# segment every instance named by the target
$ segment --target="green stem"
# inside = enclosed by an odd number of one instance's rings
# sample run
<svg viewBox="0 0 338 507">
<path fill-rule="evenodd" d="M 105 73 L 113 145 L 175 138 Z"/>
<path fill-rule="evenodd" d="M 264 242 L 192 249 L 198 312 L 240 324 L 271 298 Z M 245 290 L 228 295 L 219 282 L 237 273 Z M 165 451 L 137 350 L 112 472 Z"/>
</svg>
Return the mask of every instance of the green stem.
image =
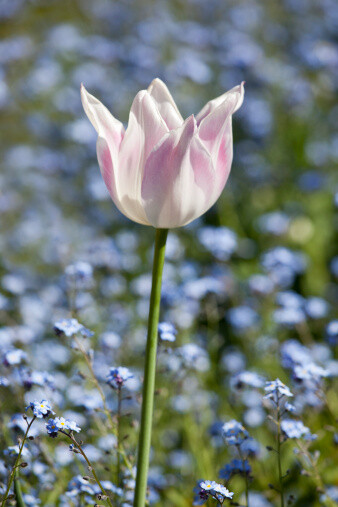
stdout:
<svg viewBox="0 0 338 507">
<path fill-rule="evenodd" d="M 25 504 L 22 495 L 21 485 L 19 479 L 17 471 L 15 471 L 14 478 L 14 491 L 16 502 L 17 507 L 25 507 Z"/>
<path fill-rule="evenodd" d="M 122 389 L 120 385 L 118 387 L 118 396 L 117 417 L 117 483 L 116 483 L 118 487 L 120 487 L 121 481 L 121 462 L 120 458 L 121 452 L 121 446 L 122 442 L 121 437 L 121 421 L 122 399 Z"/>
<path fill-rule="evenodd" d="M 134 501 L 134 507 L 144 507 L 146 498 L 147 480 L 149 464 L 149 457 L 151 442 L 152 421 L 153 413 L 157 347 L 158 337 L 158 327 L 160 307 L 162 275 L 165 255 L 165 248 L 168 231 L 167 229 L 156 229 L 155 247 L 152 276 L 152 284 L 148 323 L 148 329 L 144 373 L 143 394 L 138 454 L 136 483 Z"/>
<path fill-rule="evenodd" d="M 280 422 L 281 418 L 279 402 L 277 405 L 277 449 L 278 467 L 279 483 L 281 499 L 281 507 L 284 507 L 284 497 L 283 478 L 281 462 L 281 435 Z"/>
<path fill-rule="evenodd" d="M 114 507 L 113 506 L 110 499 L 102 485 L 100 481 L 92 464 L 88 458 L 83 450 L 81 445 L 77 441 L 72 433 L 73 432 L 68 433 L 64 430 L 60 430 L 60 433 L 64 434 L 66 436 L 71 440 L 85 460 L 88 466 L 88 469 L 92 474 L 94 478 L 96 483 L 99 487 L 101 490 L 102 495 L 105 497 L 107 502 L 110 507 Z"/>
<path fill-rule="evenodd" d="M 30 422 L 31 423 L 27 424 L 27 428 L 20 446 L 19 445 L 19 450 L 18 455 L 13 466 L 8 482 L 7 488 L 2 501 L 1 507 L 5 506 L 8 495 L 9 492 L 15 476 L 16 470 L 19 465 L 19 461 L 21 457 L 24 445 L 26 440 L 28 436 L 29 431 L 33 423 L 36 418 L 36 416 L 34 416 Z"/>
</svg>

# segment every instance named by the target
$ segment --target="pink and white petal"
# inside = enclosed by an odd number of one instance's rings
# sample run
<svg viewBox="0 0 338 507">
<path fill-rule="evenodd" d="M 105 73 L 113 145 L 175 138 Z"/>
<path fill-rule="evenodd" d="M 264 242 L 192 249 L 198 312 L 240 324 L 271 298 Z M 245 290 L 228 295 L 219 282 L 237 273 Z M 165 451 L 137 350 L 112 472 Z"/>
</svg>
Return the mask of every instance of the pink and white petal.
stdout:
<svg viewBox="0 0 338 507">
<path fill-rule="evenodd" d="M 128 167 L 132 171 L 140 172 L 142 168 L 144 159 L 147 157 L 153 148 L 162 138 L 168 132 L 168 128 L 160 115 L 154 102 L 146 90 L 141 90 L 136 96 L 133 102 L 130 112 L 128 126 L 122 143 L 120 147 L 120 154 L 119 158 L 122 165 L 121 167 L 126 167 L 126 172 L 128 172 Z"/>
<path fill-rule="evenodd" d="M 200 122 L 198 129 L 199 137 L 214 160 L 218 153 L 220 143 L 225 131 L 228 132 L 227 126 L 232 115 L 235 105 L 233 100 L 225 100 L 211 113 Z"/>
<path fill-rule="evenodd" d="M 147 158 L 149 154 L 157 143 L 161 140 L 163 136 L 169 132 L 168 128 L 158 109 L 156 102 L 146 90 L 141 90 L 136 96 L 131 107 L 128 128 L 126 133 L 128 135 L 129 125 L 134 119 L 139 126 L 144 137 L 144 158 Z"/>
<path fill-rule="evenodd" d="M 215 181 L 214 198 L 216 202 L 223 190 L 229 176 L 231 169 L 232 162 L 233 158 L 233 147 L 232 124 L 232 117 L 230 116 L 228 120 L 223 129 L 223 134 L 218 148 L 217 159 L 213 159 L 215 170 Z"/>
<path fill-rule="evenodd" d="M 154 100 L 160 113 L 166 124 L 169 130 L 175 129 L 182 125 L 184 120 L 181 115 L 173 98 L 164 82 L 157 78 L 152 81 L 152 82 L 148 88 L 148 92 Z"/>
<path fill-rule="evenodd" d="M 202 120 L 212 113 L 216 109 L 225 101 L 231 103 L 233 108 L 232 114 L 238 110 L 241 106 L 243 102 L 244 98 L 244 82 L 240 83 L 242 84 L 236 86 L 230 90 L 218 97 L 208 102 L 196 116 L 196 121 L 199 126 Z"/>
<path fill-rule="evenodd" d="M 143 209 L 141 215 L 138 214 L 133 203 L 129 199 L 124 196 L 119 194 L 117 180 L 117 169 L 114 165 L 112 158 L 111 151 L 106 140 L 102 137 L 99 136 L 97 142 L 97 156 L 102 176 L 112 199 L 119 211 L 133 221 L 146 225 L 151 225 L 148 221 L 143 219 L 144 215 Z"/>
<path fill-rule="evenodd" d="M 215 173 L 210 156 L 198 138 L 195 119 L 191 115 L 181 127 L 169 133 L 150 154 L 146 162 L 144 176 L 142 184 L 142 196 L 143 204 L 148 220 L 154 227 L 163 228 L 171 228 L 185 225 L 204 213 L 213 203 L 209 202 L 214 193 Z"/>
<path fill-rule="evenodd" d="M 215 170 L 215 199 L 217 199 L 224 188 L 230 172 L 233 156 L 232 116 L 231 109 L 229 114 L 229 104 L 226 100 L 212 113 L 201 122 L 198 132 L 199 138 L 211 156 Z"/>
<path fill-rule="evenodd" d="M 107 142 L 104 138 L 99 136 L 97 140 L 96 147 L 98 161 L 102 177 L 110 194 L 112 199 L 118 208 L 119 206 L 119 201 L 116 183 L 115 170 L 110 150 Z"/>
<path fill-rule="evenodd" d="M 200 122 L 198 130 L 199 137 L 211 156 L 215 169 L 216 182 L 215 191 L 217 199 L 224 187 L 230 172 L 233 155 L 232 126 L 232 114 L 239 108 L 243 101 L 244 89 L 243 84 L 237 87 L 226 94 L 226 98 L 209 114 Z"/>
<path fill-rule="evenodd" d="M 88 93 L 84 86 L 81 84 L 81 98 L 83 107 L 89 119 L 100 137 L 106 139 L 114 159 L 116 158 L 122 140 L 124 136 L 125 131 L 122 123 L 114 117 L 102 103 L 92 95 Z"/>
<path fill-rule="evenodd" d="M 144 161 L 156 144 L 168 133 L 168 129 L 165 123 L 161 117 L 153 100 L 147 92 L 143 90 L 138 93 L 133 102 L 130 113 L 128 127 L 125 135 L 120 147 L 119 157 L 118 184 L 119 192 L 130 212 L 137 216 L 145 223 L 147 219 L 142 206 L 141 195 L 141 186 L 144 169 Z"/>
</svg>

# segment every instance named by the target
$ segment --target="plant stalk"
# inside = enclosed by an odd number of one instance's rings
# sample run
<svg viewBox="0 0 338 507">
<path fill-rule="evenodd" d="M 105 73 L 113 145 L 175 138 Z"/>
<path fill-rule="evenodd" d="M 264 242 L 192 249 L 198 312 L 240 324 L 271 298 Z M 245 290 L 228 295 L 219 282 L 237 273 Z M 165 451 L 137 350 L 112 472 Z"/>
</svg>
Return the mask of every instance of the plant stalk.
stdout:
<svg viewBox="0 0 338 507">
<path fill-rule="evenodd" d="M 277 404 L 277 450 L 278 468 L 279 484 L 281 499 L 281 507 L 284 507 L 284 493 L 283 478 L 281 460 L 281 428 L 280 426 L 281 418 L 279 402 Z"/>
<path fill-rule="evenodd" d="M 121 446 L 122 442 L 121 435 L 121 423 L 122 401 L 122 388 L 120 384 L 118 387 L 118 397 L 117 418 L 117 483 L 116 483 L 119 488 L 121 484 L 121 462 L 120 458 L 121 452 Z"/>
<path fill-rule="evenodd" d="M 162 276 L 165 254 L 165 248 L 168 231 L 167 229 L 156 229 L 154 258 L 153 262 L 152 281 L 152 286 L 150 300 L 147 340 L 145 361 L 141 420 L 139 440 L 136 483 L 134 501 L 134 507 L 144 507 L 146 499 L 147 480 L 149 465 L 149 458 L 151 442 L 152 420 L 153 414 L 155 381 L 159 318 L 161 293 Z"/>
<path fill-rule="evenodd" d="M 32 420 L 28 423 L 27 424 L 27 428 L 23 438 L 20 445 L 19 446 L 19 450 L 18 455 L 13 466 L 8 482 L 6 491 L 2 500 L 2 502 L 1 507 L 4 507 L 6 503 L 7 498 L 17 470 L 16 470 L 19 465 L 19 463 L 22 453 L 24 445 L 28 436 L 29 431 L 32 425 L 36 418 L 36 416 L 33 416 Z"/>
<path fill-rule="evenodd" d="M 14 477 L 14 491 L 17 507 L 25 507 L 25 505 L 22 494 L 21 486 L 17 470 L 15 470 Z"/>
<path fill-rule="evenodd" d="M 88 469 L 92 474 L 96 483 L 99 487 L 101 490 L 102 495 L 105 497 L 107 502 L 110 507 L 114 507 L 111 501 L 109 496 L 107 494 L 100 481 L 92 464 L 83 450 L 81 444 L 77 441 L 72 432 L 68 433 L 64 430 L 60 430 L 60 433 L 64 434 L 66 436 L 71 440 L 85 460 L 88 466 Z"/>
</svg>

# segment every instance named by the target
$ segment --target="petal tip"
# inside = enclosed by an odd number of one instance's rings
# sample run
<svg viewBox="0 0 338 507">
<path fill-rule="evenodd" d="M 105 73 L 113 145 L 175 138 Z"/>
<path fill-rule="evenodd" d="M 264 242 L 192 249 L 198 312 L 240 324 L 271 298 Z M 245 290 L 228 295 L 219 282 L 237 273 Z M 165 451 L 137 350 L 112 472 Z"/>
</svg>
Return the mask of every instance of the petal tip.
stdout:
<svg viewBox="0 0 338 507">
<path fill-rule="evenodd" d="M 194 114 L 191 114 L 184 122 L 182 126 L 183 127 L 185 131 L 191 131 L 191 132 L 193 136 L 196 132 L 198 128 L 197 122 L 196 118 Z"/>
<path fill-rule="evenodd" d="M 148 92 L 150 92 L 154 87 L 159 86 L 165 86 L 165 83 L 159 78 L 157 77 L 153 79 L 148 87 Z"/>
<path fill-rule="evenodd" d="M 81 83 L 80 89 L 81 99 L 83 106 L 86 109 L 85 105 L 92 97 L 90 93 L 88 92 L 83 83 Z"/>
</svg>

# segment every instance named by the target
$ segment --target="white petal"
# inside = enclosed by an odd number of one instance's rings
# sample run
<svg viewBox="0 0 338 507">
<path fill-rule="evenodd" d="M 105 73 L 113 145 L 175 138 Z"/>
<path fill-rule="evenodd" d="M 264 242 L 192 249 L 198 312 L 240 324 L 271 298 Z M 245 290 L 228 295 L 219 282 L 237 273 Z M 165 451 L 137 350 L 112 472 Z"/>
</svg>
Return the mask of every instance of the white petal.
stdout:
<svg viewBox="0 0 338 507">
<path fill-rule="evenodd" d="M 122 123 L 115 118 L 101 102 L 92 95 L 88 93 L 83 85 L 81 85 L 81 98 L 84 109 L 89 119 L 96 130 L 99 136 L 106 140 L 111 151 L 113 159 L 116 159 L 119 148 L 124 135 L 124 128 Z"/>
<path fill-rule="evenodd" d="M 119 195 L 125 209 L 128 211 L 129 215 L 138 216 L 140 221 L 144 223 L 148 222 L 147 218 L 143 209 L 141 198 L 141 186 L 144 169 L 144 162 L 147 157 L 154 147 L 163 137 L 168 132 L 168 128 L 160 115 L 156 106 L 153 100 L 147 91 L 141 90 L 136 96 L 133 102 L 130 113 L 128 127 L 125 135 L 120 147 L 119 157 L 118 188 Z"/>
<path fill-rule="evenodd" d="M 138 207 L 138 203 L 136 203 L 130 198 L 120 195 L 118 189 L 118 174 L 117 169 L 114 165 L 112 160 L 111 153 L 106 140 L 102 137 L 98 137 L 97 144 L 97 156 L 102 176 L 112 199 L 116 206 L 121 212 L 123 214 L 133 221 L 146 225 L 150 225 L 147 219 L 144 219 L 144 213 L 142 208 L 140 213 Z"/>
<path fill-rule="evenodd" d="M 217 200 L 223 189 L 230 173 L 233 155 L 232 120 L 232 114 L 239 108 L 243 101 L 244 89 L 243 85 L 236 87 L 220 97 L 214 100 L 209 112 L 199 123 L 199 137 L 211 156 L 215 170 L 215 180 L 214 198 Z M 218 103 L 217 107 L 214 106 Z"/>
<path fill-rule="evenodd" d="M 142 193 L 143 205 L 148 219 L 154 227 L 165 228 L 179 227 L 187 224 L 205 212 L 214 203 L 209 203 L 213 193 L 215 173 L 210 156 L 198 138 L 195 119 L 191 115 L 181 127 L 171 132 L 156 146 L 147 159 L 142 186 Z"/>
<path fill-rule="evenodd" d="M 148 91 L 154 100 L 160 113 L 166 124 L 170 130 L 175 129 L 182 125 L 184 121 L 177 107 L 175 102 L 168 89 L 164 82 L 157 78 L 152 81 L 152 82 L 148 88 Z"/>
<path fill-rule="evenodd" d="M 207 117 L 210 114 L 219 106 L 224 102 L 228 102 L 230 107 L 234 108 L 233 109 L 231 114 L 237 111 L 241 106 L 243 102 L 244 98 L 244 81 L 240 85 L 236 86 L 222 95 L 208 102 L 196 116 L 197 124 L 199 125 L 203 119 Z"/>
</svg>

